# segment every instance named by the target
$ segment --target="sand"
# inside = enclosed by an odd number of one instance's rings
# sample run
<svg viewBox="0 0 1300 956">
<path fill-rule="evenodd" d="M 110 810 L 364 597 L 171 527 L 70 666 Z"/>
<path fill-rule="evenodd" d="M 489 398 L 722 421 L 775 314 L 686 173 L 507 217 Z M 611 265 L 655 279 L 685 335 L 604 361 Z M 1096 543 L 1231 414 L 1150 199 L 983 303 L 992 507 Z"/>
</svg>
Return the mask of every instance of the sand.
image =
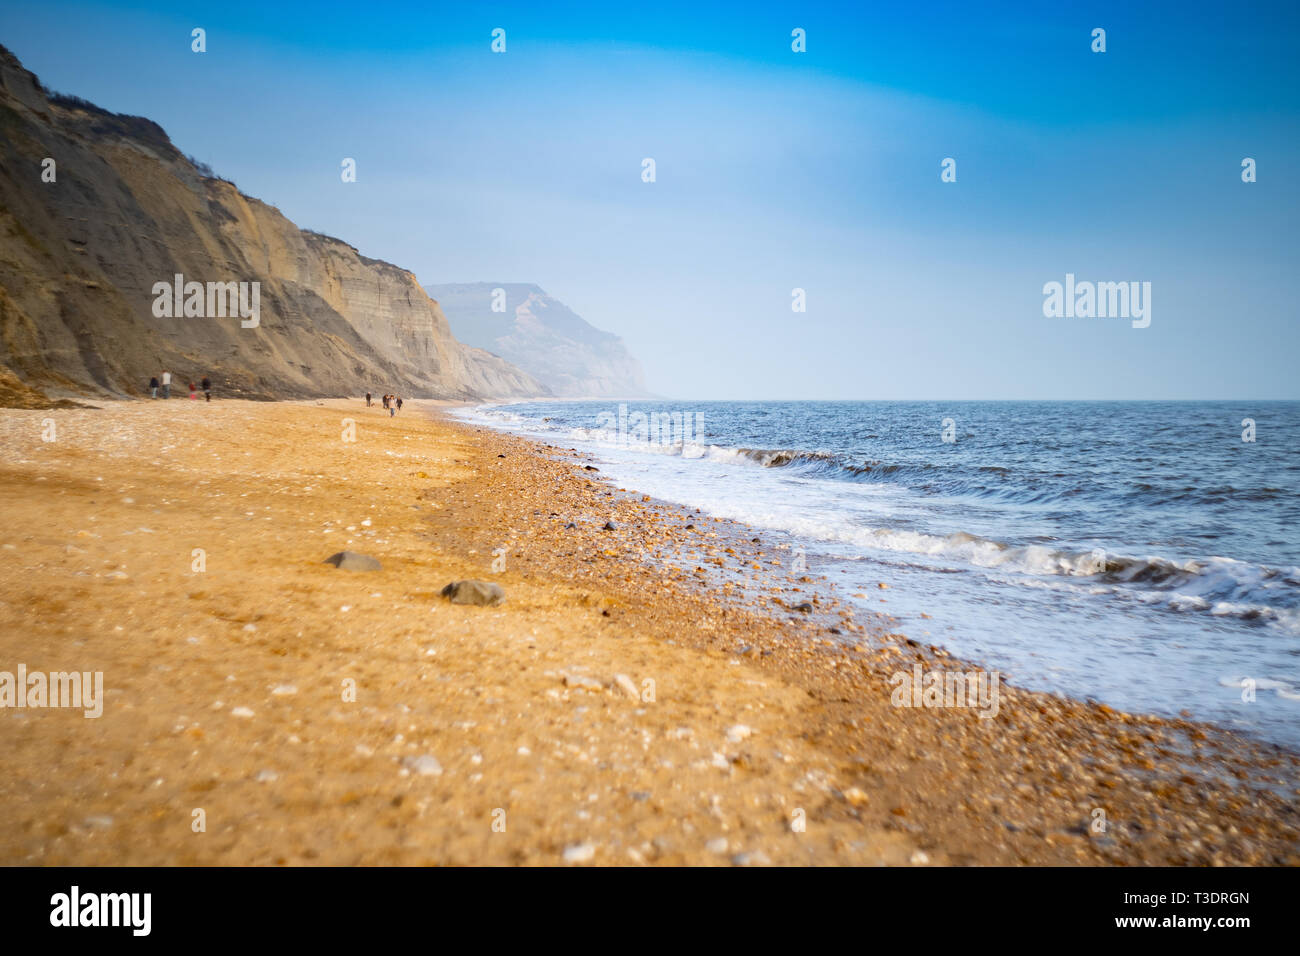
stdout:
<svg viewBox="0 0 1300 956">
<path fill-rule="evenodd" d="M 609 485 L 574 454 L 446 421 L 432 403 L 409 402 L 395 419 L 359 400 L 276 404 L 176 399 L 77 409 L 0 411 L 0 670 L 103 672 L 103 716 L 68 708 L 0 708 L 0 861 L 9 864 L 417 865 L 532 864 L 1292 864 L 1300 862 L 1297 754 L 1194 723 L 1120 713 L 1104 706 L 1003 687 L 996 718 L 967 707 L 894 707 L 890 676 L 912 668 L 969 668 L 836 602 L 832 584 L 790 569 L 790 555 L 759 532 L 694 515 Z M 507 599 L 498 607 L 453 606 L 439 595 L 448 582 L 470 578 L 499 583 Z M 379 559 L 382 570 L 350 573 L 322 562 L 345 548 Z"/>
</svg>

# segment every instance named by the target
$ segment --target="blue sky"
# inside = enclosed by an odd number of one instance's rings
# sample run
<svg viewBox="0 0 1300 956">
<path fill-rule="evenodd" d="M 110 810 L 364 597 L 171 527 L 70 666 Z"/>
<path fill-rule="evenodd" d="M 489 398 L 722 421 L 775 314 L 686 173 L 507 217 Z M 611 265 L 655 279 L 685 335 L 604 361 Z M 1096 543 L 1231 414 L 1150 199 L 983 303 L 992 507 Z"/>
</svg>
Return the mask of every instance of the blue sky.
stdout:
<svg viewBox="0 0 1300 956">
<path fill-rule="evenodd" d="M 160 122 L 178 146 L 296 221 L 411 269 L 423 282 L 537 282 L 595 324 L 623 335 L 659 393 L 686 398 L 1298 398 L 1300 213 L 1300 14 L 1294 4 L 732 4 L 422 4 L 76 4 L 10 0 L 0 12 L 0 37 L 47 86 Z M 1152 325 L 1139 330 L 1123 320 L 1044 318 L 1042 286 L 1070 272 L 1085 280 L 1152 282 Z M 957 159 L 957 183 L 940 183 L 940 160 Z M 1241 183 L 1240 161 L 1256 158 L 1259 182 Z M 190 29 L 206 29 L 208 52 L 190 52 Z M 357 159 L 358 182 L 340 182 L 342 158 Z M 790 51 L 792 28 L 807 30 L 807 53 Z M 507 53 L 490 52 L 494 27 L 506 29 Z M 807 312 L 790 311 L 792 288 L 806 289 Z M 657 182 L 641 182 L 642 158 L 656 159 Z M 1107 30 L 1105 54 L 1090 51 L 1094 27 Z"/>
</svg>

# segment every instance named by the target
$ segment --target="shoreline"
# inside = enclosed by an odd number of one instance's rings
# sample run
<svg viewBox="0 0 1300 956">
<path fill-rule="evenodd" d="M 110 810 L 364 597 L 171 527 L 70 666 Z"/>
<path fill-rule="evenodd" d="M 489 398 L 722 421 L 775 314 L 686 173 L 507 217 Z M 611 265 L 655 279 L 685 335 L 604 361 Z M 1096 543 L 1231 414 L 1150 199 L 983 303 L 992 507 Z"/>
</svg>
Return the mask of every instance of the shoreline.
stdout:
<svg viewBox="0 0 1300 956">
<path fill-rule="evenodd" d="M 908 635 L 897 635 L 903 641 L 915 633 L 920 635 L 912 644 L 926 645 L 931 653 L 945 653 L 954 658 L 977 662 L 981 670 L 988 670 L 988 661 L 978 651 L 969 649 L 970 641 L 966 641 L 967 648 L 963 650 L 961 640 L 951 643 L 945 643 L 945 632 L 938 630 L 932 633 L 927 627 L 935 627 L 931 619 L 945 619 L 940 613 L 926 613 L 937 609 L 925 596 L 931 591 L 916 587 L 912 587 L 911 606 L 907 606 L 900 617 L 891 610 L 894 605 L 894 594 L 888 590 L 899 585 L 866 574 L 853 581 L 837 580 L 832 571 L 822 570 L 827 563 L 845 560 L 844 554 L 820 554 L 819 568 L 815 571 L 805 571 L 804 581 L 815 581 L 824 597 L 833 592 L 843 584 L 850 584 L 840 594 L 841 601 L 864 611 L 869 616 L 874 610 L 880 619 L 880 625 L 891 631 L 906 631 Z M 1067 697 L 1077 701 L 1101 701 L 1115 709 L 1175 723 L 1186 722 L 1203 727 L 1213 727 L 1219 734 L 1237 737 L 1249 743 L 1279 747 L 1289 753 L 1300 753 L 1300 742 L 1293 736 L 1278 732 L 1278 727 L 1262 723 L 1255 724 L 1235 721 L 1236 714 L 1212 713 L 1200 708 L 1195 708 L 1195 714 L 1182 702 L 1176 706 L 1161 706 L 1151 699 L 1143 700 L 1138 696 L 1107 693 L 1096 687 L 1059 687 L 1048 680 L 1041 673 L 1029 677 L 1024 687 L 1031 687 L 1049 695 Z M 791 549 L 801 546 L 811 553 L 816 549 L 822 548 L 822 543 L 816 535 L 803 537 L 787 525 L 764 523 L 756 527 L 747 523 L 743 508 L 740 515 L 728 503 L 715 501 L 713 506 L 718 507 L 719 511 L 707 511 L 711 519 L 714 514 L 722 515 L 723 527 L 734 527 L 732 544 L 738 549 L 744 548 L 743 542 L 750 542 L 750 536 L 761 535 L 764 541 L 773 540 L 786 542 L 775 546 L 780 550 L 787 550 L 787 558 Z M 475 428 L 483 428 L 487 431 L 521 438 L 525 441 L 550 450 L 550 441 L 565 442 L 563 446 L 575 461 L 601 463 L 603 458 L 615 463 L 615 469 L 619 470 L 619 455 L 612 453 L 612 458 L 606 458 L 602 443 L 608 439 L 591 440 L 590 436 L 584 436 L 585 451 L 566 446 L 568 442 L 576 439 L 562 431 L 548 432 L 523 426 L 523 433 L 512 432 L 510 427 L 498 427 L 490 419 L 470 418 L 462 419 L 454 415 L 451 420 Z M 802 450 L 792 445 L 789 450 L 773 451 L 763 451 L 762 455 L 823 455 L 822 451 L 813 451 L 813 446 Z M 1170 559 L 1166 562 L 1161 558 L 1148 558 L 1148 561 L 1177 564 L 1197 560 L 1184 554 Z M 952 607 L 947 607 L 946 612 L 949 625 L 945 631 L 962 630 L 951 625 L 954 619 Z M 1019 671 L 1017 664 L 1024 661 L 1009 661 L 1005 654 L 1000 658 L 1003 665 Z M 706 450 L 741 451 L 750 451 L 722 444 Z M 677 507 L 675 502 L 654 498 L 657 507 Z M 494 407 L 507 408 L 520 403 L 511 402 L 495 403 Z M 936 540 L 953 532 L 949 531 L 932 532 Z M 980 600 L 981 595 L 968 593 L 965 600 Z M 1064 551 L 1078 550 L 1078 546 L 1060 545 Z M 848 593 L 854 591 L 867 593 L 853 593 L 856 603 L 848 601 Z M 1117 549 L 1114 553 L 1127 562 L 1136 562 L 1135 558 L 1123 558 Z M 785 445 L 773 444 L 774 449 L 788 449 Z M 878 572 L 882 579 L 887 575 L 883 567 Z M 1015 548 L 1020 542 L 1013 542 L 1004 548 Z M 623 476 L 630 475 L 624 461 Z M 879 605 L 889 605 L 883 608 L 875 604 L 879 597 Z M 650 485 L 656 485 L 652 475 Z M 1286 731 L 1291 727 L 1283 726 L 1282 730 Z M 995 543 L 999 540 L 994 531 Z M 636 476 L 628 479 L 636 482 Z M 658 488 L 664 488 L 661 480 Z M 669 463 L 676 459 L 668 457 Z M 552 405 L 547 401 L 542 405 Z M 532 415 L 540 415 L 535 410 Z M 791 588 L 796 593 L 799 588 Z M 940 580 L 939 587 L 944 588 Z"/>
<path fill-rule="evenodd" d="M 1300 755 L 1213 725 L 1120 713 L 1106 706 L 1005 686 L 997 716 L 983 720 L 970 708 L 894 708 L 888 677 L 907 668 L 975 669 L 837 603 L 815 574 L 789 581 L 770 535 L 608 486 L 570 451 L 447 418 L 444 403 L 413 401 L 393 419 L 355 399 L 284 402 L 105 402 L 101 408 L 1 413 L 0 499 L 6 527 L 0 572 L 0 670 L 104 666 L 106 715 L 90 721 L 63 711 L 0 711 L 11 741 L 0 769 L 0 797 L 11 810 L 0 829 L 0 863 L 789 864 L 1300 864 Z M 496 608 L 450 606 L 437 593 L 457 577 L 502 584 L 507 602 Z M 318 564 L 345 546 L 377 557 L 384 570 L 356 575 Z M 715 592 L 744 569 L 763 573 L 754 594 L 721 597 Z M 207 540 L 208 570 L 191 572 L 191 551 Z M 351 673 L 359 699 L 347 704 L 334 691 Z M 59 441 L 39 441 L 42 418 L 59 425 Z M 207 832 L 192 832 L 190 813 L 209 810 Z M 339 439 L 342 419 L 354 420 L 357 442 Z M 505 571 L 492 573 L 493 552 L 505 547 Z M 808 599 L 815 614 L 787 610 Z"/>
</svg>

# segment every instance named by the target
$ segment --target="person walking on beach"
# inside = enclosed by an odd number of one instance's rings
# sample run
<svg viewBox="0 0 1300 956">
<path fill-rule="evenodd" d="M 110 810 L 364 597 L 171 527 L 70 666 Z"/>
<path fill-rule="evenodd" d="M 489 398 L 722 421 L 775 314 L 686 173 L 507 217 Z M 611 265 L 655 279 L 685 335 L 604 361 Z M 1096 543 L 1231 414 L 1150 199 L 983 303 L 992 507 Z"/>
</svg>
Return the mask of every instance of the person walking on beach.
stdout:
<svg viewBox="0 0 1300 956">
<path fill-rule="evenodd" d="M 403 403 L 401 398 L 397 397 L 395 400 L 396 408 L 400 411 Z"/>
<path fill-rule="evenodd" d="M 201 386 L 205 396 L 205 401 L 210 402 L 211 398 L 211 383 L 209 378 L 206 375 L 201 381 Z"/>
<path fill-rule="evenodd" d="M 171 373 L 168 371 L 163 371 L 161 379 L 161 384 L 163 391 L 163 399 L 169 399 L 170 395 L 171 377 Z"/>
<path fill-rule="evenodd" d="M 390 413 L 390 418 L 394 416 L 396 412 L 396 403 L 390 400 L 388 406 Z"/>
<path fill-rule="evenodd" d="M 149 387 L 151 391 L 151 398 L 156 399 L 159 386 L 159 379 L 155 376 L 150 379 Z"/>
<path fill-rule="evenodd" d="M 189 384 L 189 396 L 190 400 L 197 400 L 196 388 L 195 383 L 191 382 Z"/>
<path fill-rule="evenodd" d="M 389 397 L 386 393 L 381 399 L 382 407 L 387 410 L 389 403 Z"/>
<path fill-rule="evenodd" d="M 372 396 L 370 392 L 367 392 L 365 396 L 367 408 L 372 406 Z"/>
</svg>

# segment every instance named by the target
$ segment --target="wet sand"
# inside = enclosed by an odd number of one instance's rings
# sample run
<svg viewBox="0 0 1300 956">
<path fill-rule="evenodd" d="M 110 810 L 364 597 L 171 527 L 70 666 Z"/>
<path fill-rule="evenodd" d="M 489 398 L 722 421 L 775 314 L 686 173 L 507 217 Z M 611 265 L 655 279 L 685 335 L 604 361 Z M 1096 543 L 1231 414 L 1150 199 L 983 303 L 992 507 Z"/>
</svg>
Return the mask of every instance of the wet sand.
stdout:
<svg viewBox="0 0 1300 956">
<path fill-rule="evenodd" d="M 432 403 L 409 402 L 397 418 L 358 400 L 274 404 L 178 399 L 81 409 L 0 410 L 0 671 L 103 671 L 104 715 L 59 708 L 0 709 L 0 856 L 5 864 L 1104 864 L 1300 864 L 1300 761 L 1294 753 L 1195 723 L 1163 720 L 1003 686 L 995 718 L 970 707 L 894 707 L 890 677 L 901 671 L 970 669 L 835 600 L 832 582 L 789 570 L 790 555 L 755 531 L 680 510 L 606 484 L 574 454 L 443 420 Z M 495 582 L 507 592 L 500 607 L 452 606 L 439 591 L 463 577 Z M 378 558 L 382 571 L 349 573 L 321 562 L 344 548 Z"/>
</svg>

